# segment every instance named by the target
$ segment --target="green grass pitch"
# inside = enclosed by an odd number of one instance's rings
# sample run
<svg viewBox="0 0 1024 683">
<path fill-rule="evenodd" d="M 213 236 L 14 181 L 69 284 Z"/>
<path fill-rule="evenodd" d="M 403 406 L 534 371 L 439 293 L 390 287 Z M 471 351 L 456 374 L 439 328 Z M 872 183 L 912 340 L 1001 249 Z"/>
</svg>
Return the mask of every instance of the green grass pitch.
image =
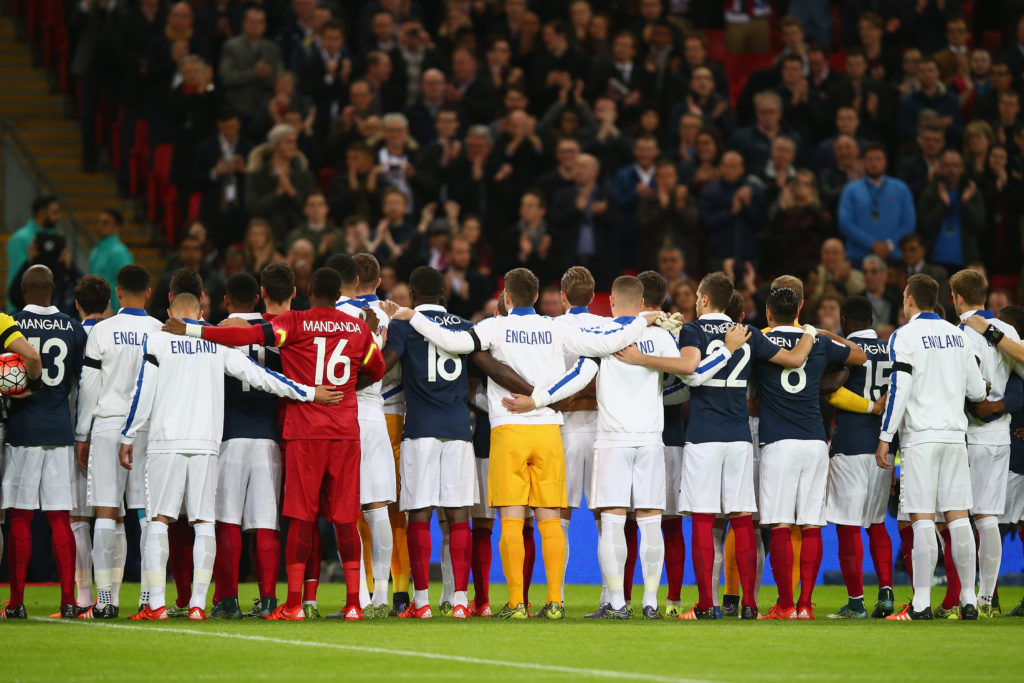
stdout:
<svg viewBox="0 0 1024 683">
<path fill-rule="evenodd" d="M 815 592 L 819 619 L 814 622 L 681 622 L 677 620 L 613 622 L 592 622 L 581 617 L 595 607 L 599 589 L 592 586 L 571 586 L 567 588 L 568 621 L 501 622 L 477 618 L 464 623 L 437 617 L 427 622 L 392 619 L 351 623 L 324 620 L 308 623 L 233 621 L 138 623 L 120 619 L 111 622 L 51 621 L 44 617 L 55 609 L 56 587 L 30 587 L 25 597 L 31 620 L 0 623 L 0 679 L 28 681 L 59 680 L 223 680 L 246 679 L 300 680 L 481 680 L 526 681 L 605 680 L 675 682 L 830 680 L 1008 681 L 1024 679 L 1024 620 L 1009 617 L 971 623 L 837 622 L 822 618 L 845 603 L 844 586 L 819 586 Z M 337 609 L 344 598 L 343 586 L 328 583 L 320 587 L 321 614 Z M 1000 597 L 1005 610 L 1018 604 L 1024 589 L 1007 587 Z M 134 605 L 138 586 L 126 585 L 122 591 L 123 605 Z M 770 607 L 775 587 L 762 589 L 763 606 Z M 256 594 L 254 584 L 241 586 L 242 601 Z M 493 600 L 499 604 L 505 586 L 492 585 Z M 544 595 L 543 585 L 530 588 L 536 604 Z M 897 586 L 897 601 L 907 599 L 911 589 Z M 693 600 L 694 587 L 685 587 L 683 598 Z M 943 589 L 932 591 L 936 605 Z M 640 586 L 633 593 L 639 606 Z M 868 590 L 869 609 L 875 592 Z"/>
</svg>

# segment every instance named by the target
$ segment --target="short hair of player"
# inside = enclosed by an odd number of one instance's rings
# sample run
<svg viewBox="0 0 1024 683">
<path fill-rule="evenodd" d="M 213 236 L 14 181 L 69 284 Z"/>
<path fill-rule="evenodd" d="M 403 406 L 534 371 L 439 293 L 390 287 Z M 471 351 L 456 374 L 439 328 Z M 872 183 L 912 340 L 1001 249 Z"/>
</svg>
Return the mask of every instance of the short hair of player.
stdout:
<svg viewBox="0 0 1024 683">
<path fill-rule="evenodd" d="M 277 304 L 281 304 L 291 299 L 295 286 L 294 271 L 285 263 L 272 263 L 264 267 L 260 274 L 260 283 L 265 292 L 267 300 Z"/>
<path fill-rule="evenodd" d="M 169 313 L 174 317 L 198 319 L 201 309 L 199 298 L 189 292 L 183 292 L 174 296 L 169 307 Z"/>
<path fill-rule="evenodd" d="M 417 300 L 435 299 L 439 298 L 443 295 L 444 287 L 444 280 L 442 274 L 435 268 L 428 266 L 419 266 L 413 270 L 410 275 L 408 284 L 411 291 L 414 293 Z"/>
<path fill-rule="evenodd" d="M 342 252 L 331 256 L 326 263 L 325 267 L 333 270 L 339 274 L 341 278 L 341 282 L 343 286 L 350 286 L 356 283 L 358 276 L 357 268 L 352 255 Z"/>
<path fill-rule="evenodd" d="M 980 308 L 984 307 L 988 290 L 988 282 L 984 274 L 970 269 L 965 269 L 953 274 L 950 278 L 949 283 L 952 294 L 961 296 L 967 305 L 976 306 Z"/>
<path fill-rule="evenodd" d="M 342 275 L 335 269 L 328 267 L 323 267 L 316 270 L 313 274 L 311 281 L 311 290 L 312 296 L 318 299 L 334 301 L 339 297 L 342 287 Z"/>
<path fill-rule="evenodd" d="M 75 286 L 74 293 L 75 300 L 85 315 L 101 314 L 105 312 L 110 300 L 111 288 L 106 279 L 98 275 L 90 274 L 82 277 Z"/>
<path fill-rule="evenodd" d="M 641 305 L 644 298 L 644 285 L 638 277 L 629 275 L 618 276 L 613 282 L 611 292 L 621 303 L 630 304 Z"/>
<path fill-rule="evenodd" d="M 725 310 L 725 315 L 736 323 L 740 323 L 744 320 L 745 299 L 742 293 L 734 290 L 731 297 L 728 305 Z"/>
<path fill-rule="evenodd" d="M 647 307 L 659 307 L 665 300 L 668 288 L 668 282 L 666 278 L 656 271 L 650 270 L 640 273 L 637 277 L 643 286 L 643 299 Z"/>
<path fill-rule="evenodd" d="M 840 312 L 841 316 L 861 324 L 864 328 L 872 326 L 873 320 L 873 308 L 869 299 L 861 295 L 853 295 L 846 298 L 842 303 L 840 307 Z"/>
<path fill-rule="evenodd" d="M 539 280 L 530 270 L 523 268 L 516 268 L 507 272 L 505 276 L 505 291 L 514 307 L 532 306 L 537 300 L 539 289 Z"/>
<path fill-rule="evenodd" d="M 203 291 L 203 282 L 201 277 L 198 272 L 185 268 L 180 268 L 173 273 L 169 287 L 172 297 L 182 293 L 186 293 L 194 295 L 197 299 L 201 299 Z"/>
<path fill-rule="evenodd" d="M 782 275 L 773 280 L 769 290 L 773 290 L 780 287 L 785 287 L 791 289 L 797 294 L 801 302 L 804 298 L 803 282 L 797 277 L 789 275 Z"/>
<path fill-rule="evenodd" d="M 117 286 L 125 293 L 133 295 L 143 295 L 150 286 L 150 273 L 144 266 L 137 264 L 129 264 L 119 269 L 117 277 Z"/>
<path fill-rule="evenodd" d="M 698 289 L 698 296 L 707 296 L 709 300 L 709 304 L 711 308 L 719 311 L 725 311 L 730 302 L 734 290 L 734 286 L 731 280 L 726 276 L 724 272 L 718 271 L 707 275 L 702 279 Z"/>
<path fill-rule="evenodd" d="M 360 284 L 365 287 L 371 288 L 375 288 L 377 283 L 381 276 L 380 271 L 380 265 L 377 259 L 372 254 L 366 253 L 359 253 L 352 256 Z"/>
<path fill-rule="evenodd" d="M 227 295 L 233 304 L 237 306 L 251 305 L 258 299 L 260 290 L 260 285 L 251 274 L 244 272 L 233 274 L 226 283 L 226 291 Z"/>
<path fill-rule="evenodd" d="M 933 311 L 938 303 L 938 283 L 931 277 L 921 272 L 910 277 L 907 282 L 907 292 L 914 300 L 917 307 L 920 311 Z"/>
<path fill-rule="evenodd" d="M 798 314 L 801 301 L 801 298 L 796 291 L 789 287 L 783 286 L 774 288 L 769 291 L 767 302 L 767 308 L 776 323 L 791 323 L 795 321 Z"/>
<path fill-rule="evenodd" d="M 560 282 L 561 290 L 565 295 L 567 302 L 573 306 L 587 306 L 593 301 L 596 284 L 592 274 L 585 266 L 572 266 L 563 275 Z"/>
<path fill-rule="evenodd" d="M 997 315 L 997 318 L 1009 324 L 1015 328 L 1019 336 L 1024 337 L 1024 307 L 1016 305 L 1010 305 L 1002 308 Z"/>
</svg>

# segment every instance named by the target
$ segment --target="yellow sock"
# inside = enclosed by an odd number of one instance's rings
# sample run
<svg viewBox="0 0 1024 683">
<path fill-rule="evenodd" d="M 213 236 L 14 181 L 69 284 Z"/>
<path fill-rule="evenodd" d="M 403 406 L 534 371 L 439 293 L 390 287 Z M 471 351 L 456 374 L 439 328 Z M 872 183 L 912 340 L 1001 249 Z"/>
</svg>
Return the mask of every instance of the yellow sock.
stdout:
<svg viewBox="0 0 1024 683">
<path fill-rule="evenodd" d="M 740 595 L 740 580 L 735 552 L 735 536 L 733 531 L 730 527 L 723 546 L 724 586 L 724 594 L 729 595 Z"/>
<path fill-rule="evenodd" d="M 403 592 L 408 593 L 410 582 L 410 573 L 411 569 L 407 538 L 407 519 L 403 512 L 390 515 L 394 541 L 391 568 L 391 572 L 394 592 Z"/>
<path fill-rule="evenodd" d="M 520 518 L 501 518 L 501 536 L 499 544 L 499 550 L 502 561 L 503 571 L 506 579 L 509 596 L 509 606 L 513 608 L 524 602 L 524 576 L 523 571 L 525 556 L 525 550 L 523 536 L 524 520 Z"/>
<path fill-rule="evenodd" d="M 565 536 L 562 530 L 560 517 L 543 520 L 537 523 L 542 542 L 542 550 L 547 580 L 547 602 L 553 602 L 561 604 L 561 596 L 565 557 Z"/>
<path fill-rule="evenodd" d="M 799 526 L 795 525 L 791 527 L 791 540 L 793 548 L 793 570 L 792 585 L 794 589 L 798 589 L 800 582 L 800 557 L 802 542 L 802 532 Z"/>
<path fill-rule="evenodd" d="M 368 591 L 372 594 L 374 589 L 374 585 L 372 572 L 371 553 L 372 542 L 370 529 L 364 518 L 360 516 L 357 521 L 357 527 L 361 538 L 365 572 Z"/>
</svg>

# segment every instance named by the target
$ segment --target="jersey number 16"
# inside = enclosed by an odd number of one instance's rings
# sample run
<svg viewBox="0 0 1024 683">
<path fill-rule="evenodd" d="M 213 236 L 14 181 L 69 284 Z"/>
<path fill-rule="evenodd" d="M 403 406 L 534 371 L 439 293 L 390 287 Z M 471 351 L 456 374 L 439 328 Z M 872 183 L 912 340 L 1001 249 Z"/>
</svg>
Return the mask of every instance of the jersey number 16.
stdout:
<svg viewBox="0 0 1024 683">
<path fill-rule="evenodd" d="M 315 372 L 315 385 L 329 384 L 339 386 L 344 385 L 350 377 L 350 358 L 342 353 L 349 340 L 342 338 L 335 347 L 328 358 L 326 350 L 327 342 L 326 337 L 314 337 L 312 341 L 317 348 L 317 352 Z M 338 365 L 342 366 L 342 374 L 338 374 Z"/>
</svg>

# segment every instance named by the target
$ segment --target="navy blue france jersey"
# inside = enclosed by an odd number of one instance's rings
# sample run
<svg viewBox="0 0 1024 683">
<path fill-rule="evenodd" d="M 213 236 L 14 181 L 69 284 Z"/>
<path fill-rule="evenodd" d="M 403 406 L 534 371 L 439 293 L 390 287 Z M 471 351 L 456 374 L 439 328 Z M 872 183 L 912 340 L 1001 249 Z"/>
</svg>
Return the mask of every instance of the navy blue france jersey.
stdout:
<svg viewBox="0 0 1024 683">
<path fill-rule="evenodd" d="M 876 401 L 888 390 L 892 368 L 887 341 L 879 339 L 873 329 L 851 333 L 848 337 L 849 341 L 856 343 L 866 353 L 867 361 L 863 366 L 849 367 L 850 375 L 843 387 L 870 401 Z M 878 444 L 882 418 L 869 413 L 856 413 L 836 409 L 835 414 L 835 428 L 830 450 L 832 455 L 852 455 L 874 453 Z"/>
<path fill-rule="evenodd" d="M 683 403 L 669 403 L 671 395 L 685 390 L 686 386 L 678 376 L 665 373 L 663 377 L 663 398 L 667 401 L 663 407 L 664 413 L 663 442 L 664 446 L 683 447 L 686 441 L 686 427 L 683 414 Z"/>
<path fill-rule="evenodd" d="M 1024 476 L 1024 439 L 1016 437 L 1016 430 L 1024 427 L 1024 382 L 1016 374 L 1011 374 L 1006 386 L 1003 400 L 1006 412 L 1011 413 L 1011 421 L 1010 425 L 1011 441 L 1010 471 Z"/>
<path fill-rule="evenodd" d="M 850 355 L 850 349 L 821 335 L 816 340 L 806 361 L 800 368 L 790 369 L 768 362 L 756 363 L 755 374 L 760 409 L 759 430 L 760 444 L 768 444 L 785 439 L 810 440 L 826 440 L 820 406 L 820 384 L 822 376 L 829 366 L 844 363 Z M 794 348 L 805 332 L 801 328 L 781 325 L 765 334 L 768 340 L 784 348 Z"/>
<path fill-rule="evenodd" d="M 42 386 L 29 397 L 10 401 L 10 414 L 7 429 L 7 443 L 13 446 L 64 446 L 74 444 L 74 428 L 69 397 L 79 378 L 87 336 L 81 324 L 55 307 L 28 306 L 13 315 L 28 342 L 39 351 L 42 362 Z"/>
<path fill-rule="evenodd" d="M 751 338 L 728 361 L 726 367 L 702 385 L 691 388 L 689 427 L 686 434 L 686 443 L 751 441 L 747 407 L 747 388 L 752 372 L 752 361 L 767 360 L 775 356 L 780 348 L 767 339 L 761 331 L 751 327 Z M 680 347 L 695 347 L 701 350 L 703 359 L 724 345 L 725 332 L 736 323 L 723 314 L 706 314 L 696 321 L 685 324 L 680 333 Z"/>
<path fill-rule="evenodd" d="M 225 375 L 224 414 L 223 441 L 240 438 L 279 440 L 278 421 L 278 396 L 255 389 L 235 378 Z M 255 345 L 251 345 L 240 349 L 258 364 L 280 374 L 283 373 L 279 349 Z M 253 324 L 263 323 L 263 317 L 258 312 L 238 315 Z"/>
<path fill-rule="evenodd" d="M 403 439 L 432 438 L 470 441 L 472 437 L 470 426 L 470 412 L 467 400 L 468 386 L 467 358 L 446 353 L 420 335 L 408 322 L 394 320 L 390 322 L 385 349 L 393 351 L 400 356 L 402 364 L 402 376 L 407 408 L 403 435 Z M 465 331 L 472 329 L 472 323 L 446 311 L 442 306 L 422 305 L 416 309 L 435 322 L 450 330 Z"/>
</svg>

